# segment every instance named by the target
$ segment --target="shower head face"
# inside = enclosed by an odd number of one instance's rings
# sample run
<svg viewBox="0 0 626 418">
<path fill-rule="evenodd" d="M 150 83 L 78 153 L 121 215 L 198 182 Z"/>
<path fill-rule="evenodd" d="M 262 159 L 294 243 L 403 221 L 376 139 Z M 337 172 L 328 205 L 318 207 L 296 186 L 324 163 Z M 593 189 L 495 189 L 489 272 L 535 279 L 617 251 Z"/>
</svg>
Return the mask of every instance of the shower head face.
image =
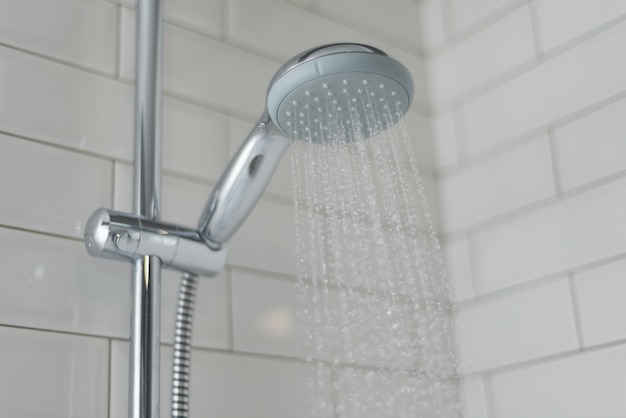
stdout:
<svg viewBox="0 0 626 418">
<path fill-rule="evenodd" d="M 267 96 L 267 107 L 270 117 L 279 128 L 293 138 L 316 143 L 330 142 L 338 128 L 343 131 L 342 140 L 348 142 L 374 136 L 392 126 L 407 112 L 413 97 L 413 82 L 409 71 L 400 63 L 376 48 L 364 45 L 347 43 L 328 45 L 312 49 L 293 58 L 280 68 L 270 83 Z"/>
</svg>

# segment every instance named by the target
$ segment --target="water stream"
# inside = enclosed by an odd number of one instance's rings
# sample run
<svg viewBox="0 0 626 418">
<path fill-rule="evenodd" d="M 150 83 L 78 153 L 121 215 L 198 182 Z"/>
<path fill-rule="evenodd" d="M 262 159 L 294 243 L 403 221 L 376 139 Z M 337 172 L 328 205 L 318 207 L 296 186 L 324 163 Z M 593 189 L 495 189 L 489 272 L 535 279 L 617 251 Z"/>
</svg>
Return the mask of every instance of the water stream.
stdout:
<svg viewBox="0 0 626 418">
<path fill-rule="evenodd" d="M 291 151 L 294 180 L 298 265 L 299 308 L 297 322 L 310 376 L 302 417 L 362 418 L 406 417 L 435 418 L 459 418 L 459 388 L 454 347 L 453 316 L 441 250 L 406 127 L 389 95 L 380 98 L 364 87 L 357 95 L 307 104 L 308 113 L 294 108 L 291 124 L 296 127 Z"/>
</svg>

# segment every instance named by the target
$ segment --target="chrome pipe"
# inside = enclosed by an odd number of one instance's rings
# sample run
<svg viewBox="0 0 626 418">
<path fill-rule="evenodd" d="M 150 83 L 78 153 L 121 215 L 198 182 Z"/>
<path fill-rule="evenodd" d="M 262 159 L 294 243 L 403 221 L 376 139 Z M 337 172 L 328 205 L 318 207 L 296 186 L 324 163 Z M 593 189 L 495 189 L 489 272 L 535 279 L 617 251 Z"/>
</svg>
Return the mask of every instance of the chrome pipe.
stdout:
<svg viewBox="0 0 626 418">
<path fill-rule="evenodd" d="M 162 143 L 161 139 L 162 91 L 162 6 L 161 0 L 138 0 L 137 7 L 135 102 L 134 172 L 133 214 L 157 221 L 160 217 Z M 150 255 L 132 260 L 132 298 L 130 344 L 129 393 L 129 418 L 159 418 L 160 394 L 160 332 L 161 260 L 156 256 Z"/>
</svg>

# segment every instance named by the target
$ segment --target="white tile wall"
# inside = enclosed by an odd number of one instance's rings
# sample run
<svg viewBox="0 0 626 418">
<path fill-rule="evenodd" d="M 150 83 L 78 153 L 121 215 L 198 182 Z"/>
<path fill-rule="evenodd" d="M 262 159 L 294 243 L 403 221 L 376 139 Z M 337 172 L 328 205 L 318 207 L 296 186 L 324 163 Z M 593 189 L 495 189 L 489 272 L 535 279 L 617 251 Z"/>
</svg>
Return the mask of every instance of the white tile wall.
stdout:
<svg viewBox="0 0 626 418">
<path fill-rule="evenodd" d="M 551 418 L 555 417 L 586 418 L 591 416 L 601 418 L 617 417 L 626 414 L 626 398 L 622 397 L 626 386 L 626 350 L 623 345 L 576 355 L 553 361 L 494 375 L 491 382 L 494 415 L 499 418 Z"/>
<path fill-rule="evenodd" d="M 623 191 L 626 186 L 626 179 L 620 179 L 552 205 L 482 230 L 470 239 L 470 247 L 473 255 L 472 262 L 475 273 L 475 288 L 478 293 L 483 293 L 505 288 L 512 285 L 560 272 L 598 260 L 621 254 L 626 251 L 626 225 L 622 220 L 622 215 L 626 209 L 626 196 Z"/>
<path fill-rule="evenodd" d="M 504 295 L 459 309 L 457 315 L 457 322 L 460 356 L 460 367 L 465 374 L 504 366 L 576 349 L 578 345 L 574 315 L 569 286 L 566 277 L 561 279 L 510 294 Z"/>
<path fill-rule="evenodd" d="M 483 379 L 479 377 L 464 378 L 462 386 L 463 411 L 466 418 L 482 418 L 489 417 L 486 394 Z"/>
<path fill-rule="evenodd" d="M 626 161 L 622 157 L 626 152 L 626 121 L 623 116 L 626 111 L 626 100 L 623 99 L 575 121 L 554 131 L 554 146 L 560 184 L 563 190 L 568 190 L 588 183 L 626 170 Z"/>
<path fill-rule="evenodd" d="M 191 100 L 216 109 L 230 111 L 256 120 L 264 108 L 264 99 L 268 83 L 280 64 L 263 57 L 211 39 L 193 32 L 170 25 L 164 24 L 164 57 L 163 81 L 165 92 L 183 96 Z M 122 43 L 124 47 L 121 52 L 121 76 L 132 80 L 134 76 L 134 36 L 135 16 L 133 11 L 126 11 L 122 15 Z"/>
<path fill-rule="evenodd" d="M 109 346 L 108 341 L 104 339 L 61 334 L 48 332 L 0 327 L 0 367 L 2 371 L 0 375 L 0 415 L 5 416 L 88 416 L 98 418 L 108 417 L 108 372 Z"/>
<path fill-rule="evenodd" d="M 224 2 L 216 1 L 188 0 L 167 0 L 163 2 L 163 16 L 165 21 L 174 23 L 179 26 L 186 27 L 194 31 L 213 37 L 219 36 L 224 31 Z M 138 0 L 109 0 L 113 2 L 135 8 Z"/>
<path fill-rule="evenodd" d="M 301 355 L 297 349 L 296 342 L 295 317 L 297 298 L 296 281 L 285 278 L 277 278 L 262 274 L 233 269 L 231 273 L 232 285 L 233 333 L 233 341 L 234 349 L 239 351 L 290 356 L 294 357 Z"/>
<path fill-rule="evenodd" d="M 82 242 L 9 229 L 0 229 L 0 251 L 2 258 L 0 269 L 3 290 L 0 294 L 0 314 L 3 324 L 60 331 L 116 337 L 120 338 L 128 335 L 128 310 L 127 303 L 130 296 L 129 278 L 130 268 L 126 263 L 116 263 L 90 257 Z"/>
<path fill-rule="evenodd" d="M 114 5 L 103 1 L 87 0 L 61 0 L 53 2 L 42 0 L 5 0 L 0 7 L 0 42 L 4 45 L 8 44 L 19 48 L 92 69 L 111 75 L 115 74 L 117 10 Z"/>
<path fill-rule="evenodd" d="M 295 215 L 292 208 L 282 204 L 261 200 L 229 244 L 229 263 L 234 265 L 293 275 L 295 271 L 295 228 L 294 223 Z"/>
<path fill-rule="evenodd" d="M 331 0 L 316 0 L 316 9 L 338 21 L 359 29 L 389 43 L 411 51 L 416 51 L 419 44 L 419 27 L 417 23 L 418 15 L 416 2 L 412 0 L 389 0 L 385 2 L 374 0 L 350 0 L 338 2 Z"/>
<path fill-rule="evenodd" d="M 575 274 L 573 281 L 578 303 L 581 329 L 584 346 L 589 346 L 623 340 L 626 336 L 626 308 L 623 302 L 624 289 L 626 285 L 626 260 L 621 260 Z"/>
<path fill-rule="evenodd" d="M 430 93 L 431 125 L 444 237 L 444 251 L 460 321 L 459 339 L 463 371 L 472 373 L 465 385 L 465 416 L 488 418 L 532 418 L 608 417 L 624 415 L 624 331 L 622 300 L 626 237 L 622 213 L 626 210 L 624 151 L 624 72 L 625 4 L 619 1 L 513 0 L 420 0 L 427 83 Z M 493 66 L 517 55 L 519 61 L 508 67 Z M 523 32 L 513 33 L 515 19 L 524 24 Z"/>
<path fill-rule="evenodd" d="M 0 188 L 2 195 L 0 206 L 0 224 L 74 237 L 82 237 L 84 225 L 95 208 L 110 206 L 112 189 L 112 167 L 111 162 L 6 135 L 0 135 Z"/>
<path fill-rule="evenodd" d="M 121 83 L 4 47 L 0 47 L 0 61 L 2 65 L 2 78 L 7 81 L 2 84 L 2 93 L 0 97 L 0 123 L 2 131 L 117 158 L 132 159 L 133 109 L 133 88 Z"/>
<path fill-rule="evenodd" d="M 163 102 L 163 169 L 196 176 L 216 182 L 228 162 L 228 149 L 229 123 L 226 115 L 171 98 L 165 98 Z"/>
<path fill-rule="evenodd" d="M 460 0 L 448 0 L 449 13 L 452 29 L 455 33 L 468 28 L 487 18 L 501 10 L 507 6 L 516 3 L 520 3 L 519 1 L 511 0 L 474 0 L 470 1 Z"/>
<path fill-rule="evenodd" d="M 430 106 L 436 106 L 448 102 L 456 97 L 473 89 L 534 58 L 535 54 L 532 32 L 532 26 L 528 7 L 524 6 L 497 22 L 430 60 L 427 70 L 427 75 L 429 82 Z"/>
<path fill-rule="evenodd" d="M 548 140 L 545 135 L 535 140 L 511 150 L 504 154 L 446 178 L 441 179 L 439 186 L 439 195 L 441 211 L 441 228 L 444 233 L 468 227 L 474 224 L 554 195 L 556 193 Z M 534 167 L 532 171 L 528 170 L 530 166 Z"/>
<path fill-rule="evenodd" d="M 626 4 L 618 0 L 601 0 L 590 2 L 583 0 L 542 0 L 532 2 L 533 7 L 535 7 L 541 43 L 544 50 L 549 50 L 617 18 L 626 14 Z"/>
<path fill-rule="evenodd" d="M 444 13 L 442 9 L 442 4 L 441 0 L 422 0 L 417 2 L 419 20 L 419 25 L 418 25 L 420 32 L 421 46 L 424 51 L 431 51 L 445 42 L 446 34 L 444 24 Z"/>
<path fill-rule="evenodd" d="M 623 90 L 626 83 L 626 44 L 622 41 L 626 35 L 626 23 L 622 23 L 607 30 L 578 46 L 521 75 L 513 80 L 469 103 L 460 110 L 463 120 L 469 155 L 475 154 L 546 125 L 596 102 L 609 97 Z"/>
<path fill-rule="evenodd" d="M 251 50 L 261 51 L 264 56 L 273 57 L 282 62 L 287 60 L 304 50 L 323 44 L 341 42 L 353 42 L 371 44 L 382 48 L 381 42 L 374 37 L 365 34 L 348 28 L 331 20 L 324 19 L 317 15 L 279 0 L 266 0 L 262 2 L 255 0 L 230 0 L 229 5 L 229 40 L 235 44 Z M 269 79 L 264 82 L 267 85 Z"/>
</svg>

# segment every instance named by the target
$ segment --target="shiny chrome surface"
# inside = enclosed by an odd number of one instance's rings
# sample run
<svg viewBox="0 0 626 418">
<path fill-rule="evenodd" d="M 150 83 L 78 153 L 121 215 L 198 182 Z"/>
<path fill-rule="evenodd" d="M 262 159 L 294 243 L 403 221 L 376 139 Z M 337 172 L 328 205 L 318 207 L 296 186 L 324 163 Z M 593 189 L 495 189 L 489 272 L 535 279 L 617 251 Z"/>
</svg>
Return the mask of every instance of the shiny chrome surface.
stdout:
<svg viewBox="0 0 626 418">
<path fill-rule="evenodd" d="M 290 143 L 289 138 L 275 126 L 265 111 L 254 128 L 250 133 L 233 158 L 218 182 L 203 211 L 198 228 L 200 232 L 209 242 L 221 246 L 229 240 L 251 211 L 267 186 L 277 166 Z"/>
<path fill-rule="evenodd" d="M 162 0 L 137 0 L 137 7 L 135 101 L 134 180 L 133 212 L 140 216 L 156 220 L 160 217 L 162 143 L 161 139 L 162 89 Z M 161 261 L 157 256 L 150 255 L 132 261 L 132 296 L 129 380 L 129 418 L 158 418 L 160 414 L 160 333 Z"/>
<path fill-rule="evenodd" d="M 143 218 L 137 215 L 104 209 L 98 209 L 88 220 L 85 230 L 85 242 L 88 252 L 94 256 L 128 261 L 135 260 L 147 255 L 153 255 L 160 259 L 162 267 L 209 277 L 217 275 L 225 265 L 227 253 L 226 249 L 215 250 L 209 247 L 198 231 L 172 224 Z"/>
<path fill-rule="evenodd" d="M 189 416 L 189 391 L 191 368 L 191 351 L 195 298 L 198 281 L 198 277 L 196 275 L 185 273 L 182 278 L 179 293 L 176 315 L 173 354 L 171 405 L 172 413 L 172 417 L 177 418 L 185 418 Z"/>
</svg>

